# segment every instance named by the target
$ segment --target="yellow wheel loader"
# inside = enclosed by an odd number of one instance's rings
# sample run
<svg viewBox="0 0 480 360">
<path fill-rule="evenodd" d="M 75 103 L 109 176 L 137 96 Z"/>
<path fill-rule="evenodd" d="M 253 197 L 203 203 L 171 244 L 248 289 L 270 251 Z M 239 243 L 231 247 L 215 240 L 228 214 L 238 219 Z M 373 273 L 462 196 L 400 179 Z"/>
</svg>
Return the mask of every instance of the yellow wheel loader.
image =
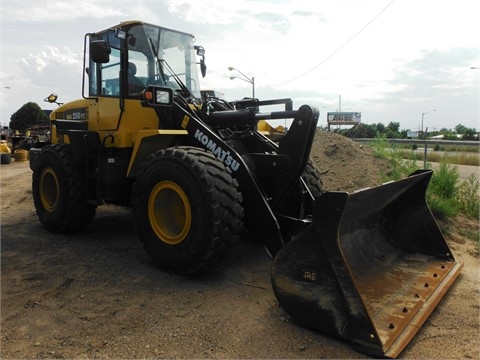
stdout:
<svg viewBox="0 0 480 360">
<path fill-rule="evenodd" d="M 0 163 L 3 164 L 10 164 L 11 162 L 11 150 L 9 146 L 8 145 L 6 140 L 0 140 Z"/>
<path fill-rule="evenodd" d="M 85 36 L 83 98 L 62 104 L 51 113 L 51 139 L 47 142 L 39 142 L 30 151 L 33 197 L 39 220 L 48 230 L 65 233 L 82 230 L 92 221 L 98 205 L 119 204 L 132 207 L 136 232 L 145 249 L 161 268 L 181 274 L 195 273 L 209 268 L 220 260 L 238 240 L 244 228 L 256 236 L 273 258 L 272 277 L 273 290 L 280 304 L 298 323 L 348 340 L 359 350 L 371 355 L 396 357 L 408 343 L 459 274 L 462 265 L 455 261 L 425 202 L 425 194 L 431 171 L 420 171 L 403 180 L 350 194 L 323 191 L 319 175 L 309 158 L 319 114 L 316 108 L 305 104 L 294 110 L 290 99 L 260 100 L 253 98 L 231 103 L 215 97 L 201 97 L 198 70 L 205 77 L 205 51 L 190 34 L 136 21 L 130 21 Z M 275 142 L 259 132 L 258 122 L 270 119 L 293 119 L 289 130 Z M 263 111 L 273 104 L 286 106 L 283 111 Z"/>
</svg>

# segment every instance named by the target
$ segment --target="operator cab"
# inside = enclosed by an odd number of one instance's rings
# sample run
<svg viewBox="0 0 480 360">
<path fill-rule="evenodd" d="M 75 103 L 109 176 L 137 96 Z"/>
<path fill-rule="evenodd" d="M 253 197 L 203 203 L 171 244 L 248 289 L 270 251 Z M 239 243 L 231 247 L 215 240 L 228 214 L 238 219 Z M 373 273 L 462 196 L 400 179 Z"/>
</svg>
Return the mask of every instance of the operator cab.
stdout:
<svg viewBox="0 0 480 360">
<path fill-rule="evenodd" d="M 147 86 L 154 85 L 166 87 L 179 91 L 186 92 L 185 97 L 193 96 L 197 98 L 201 98 L 197 67 L 196 55 L 201 56 L 200 65 L 202 75 L 205 76 L 204 47 L 194 45 L 195 39 L 193 35 L 141 22 L 132 21 L 122 23 L 116 27 L 92 34 L 87 34 L 85 38 L 86 52 L 84 62 L 86 66 L 85 71 L 83 93 L 84 98 L 110 97 L 117 98 L 139 98 L 141 93 Z"/>
</svg>

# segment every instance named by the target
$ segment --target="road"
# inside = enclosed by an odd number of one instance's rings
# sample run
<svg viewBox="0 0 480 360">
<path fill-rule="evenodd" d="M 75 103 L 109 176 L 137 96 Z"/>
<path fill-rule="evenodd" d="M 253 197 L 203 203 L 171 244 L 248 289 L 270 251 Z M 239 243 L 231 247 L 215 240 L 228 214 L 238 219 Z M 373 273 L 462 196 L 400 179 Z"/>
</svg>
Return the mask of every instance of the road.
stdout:
<svg viewBox="0 0 480 360">
<path fill-rule="evenodd" d="M 474 175 L 479 182 L 480 180 L 480 167 L 476 166 L 459 165 L 455 164 L 453 166 L 457 167 L 459 174 L 459 180 L 463 182 L 464 181 L 468 179 L 471 175 Z M 440 165 L 440 163 L 432 162 L 431 161 L 432 169 L 435 171 Z M 423 168 L 423 161 L 417 161 L 417 166 L 418 164 L 419 168 Z M 480 187 L 477 192 L 477 193 L 480 197 Z"/>
<path fill-rule="evenodd" d="M 460 176 L 459 177 L 460 180 L 464 180 L 468 179 L 470 175 L 474 175 L 478 179 L 480 179 L 480 167 L 476 166 L 461 165 L 453 164 L 451 165 L 457 167 Z M 440 166 L 440 163 L 430 162 L 431 166 L 432 164 L 432 169 L 435 170 Z M 421 168 L 423 168 L 423 161 L 417 161 L 417 165 Z"/>
</svg>

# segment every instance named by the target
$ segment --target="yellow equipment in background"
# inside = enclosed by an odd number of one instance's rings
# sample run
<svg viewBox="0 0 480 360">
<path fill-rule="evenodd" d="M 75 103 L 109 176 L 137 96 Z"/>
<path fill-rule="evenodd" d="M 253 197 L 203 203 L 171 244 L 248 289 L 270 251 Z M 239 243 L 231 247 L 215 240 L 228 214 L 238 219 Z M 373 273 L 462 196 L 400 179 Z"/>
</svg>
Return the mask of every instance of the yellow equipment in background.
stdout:
<svg viewBox="0 0 480 360">
<path fill-rule="evenodd" d="M 8 145 L 6 140 L 0 140 L 0 163 L 3 164 L 10 164 L 11 162 L 11 150 L 9 146 Z"/>
</svg>

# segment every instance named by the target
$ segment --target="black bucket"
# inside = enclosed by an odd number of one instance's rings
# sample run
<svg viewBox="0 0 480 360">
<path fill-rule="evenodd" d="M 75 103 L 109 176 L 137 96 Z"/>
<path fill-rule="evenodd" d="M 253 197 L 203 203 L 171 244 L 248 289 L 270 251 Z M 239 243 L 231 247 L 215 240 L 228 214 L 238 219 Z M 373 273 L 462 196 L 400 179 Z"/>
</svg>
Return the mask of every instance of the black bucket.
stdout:
<svg viewBox="0 0 480 360">
<path fill-rule="evenodd" d="M 371 355 L 395 358 L 405 348 L 456 279 L 464 265 L 455 261 L 425 200 L 425 193 L 432 175 L 432 171 L 418 171 L 407 178 L 350 194 L 341 192 L 327 192 L 314 202 L 313 223 L 302 233 L 283 247 L 275 257 L 272 273 L 272 285 L 280 305 L 296 321 L 306 326 L 350 341 L 357 350 Z"/>
</svg>

